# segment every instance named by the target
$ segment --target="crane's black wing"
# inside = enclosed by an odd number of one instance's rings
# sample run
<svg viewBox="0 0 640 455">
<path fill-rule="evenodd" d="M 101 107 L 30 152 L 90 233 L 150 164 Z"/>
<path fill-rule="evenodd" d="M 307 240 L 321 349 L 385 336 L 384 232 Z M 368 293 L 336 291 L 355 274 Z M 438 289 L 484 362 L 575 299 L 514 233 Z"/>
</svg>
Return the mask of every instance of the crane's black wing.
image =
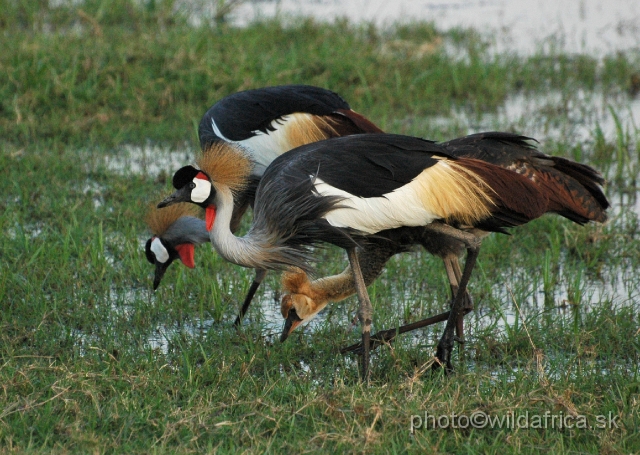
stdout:
<svg viewBox="0 0 640 455">
<path fill-rule="evenodd" d="M 268 132 L 273 121 L 289 114 L 301 112 L 316 115 L 328 115 L 340 110 L 349 110 L 351 106 L 341 97 L 332 91 L 318 87 L 303 85 L 285 85 L 242 91 L 228 96 L 215 103 L 204 115 L 199 126 L 199 137 L 203 150 L 212 142 L 220 139 L 213 129 L 213 120 L 224 138 L 234 141 L 242 141 L 255 135 L 254 131 Z"/>
<path fill-rule="evenodd" d="M 529 141 L 535 141 L 534 139 L 524 136 L 511 133 L 501 132 L 483 132 L 454 139 L 450 141 L 439 143 L 449 154 L 458 157 L 465 157 L 477 159 L 504 167 L 508 167 L 515 161 L 520 159 L 543 158 L 548 157 L 543 153 L 539 151 Z"/>
<path fill-rule="evenodd" d="M 408 136 L 385 134 L 363 134 L 329 139 L 299 147 L 280 156 L 265 171 L 264 177 L 279 179 L 283 188 L 295 184 L 298 180 L 314 176 L 334 187 L 359 197 L 378 197 L 390 192 L 410 182 L 425 169 L 437 163 L 439 157 L 454 159 L 445 153 L 442 147 L 430 141 Z"/>
</svg>

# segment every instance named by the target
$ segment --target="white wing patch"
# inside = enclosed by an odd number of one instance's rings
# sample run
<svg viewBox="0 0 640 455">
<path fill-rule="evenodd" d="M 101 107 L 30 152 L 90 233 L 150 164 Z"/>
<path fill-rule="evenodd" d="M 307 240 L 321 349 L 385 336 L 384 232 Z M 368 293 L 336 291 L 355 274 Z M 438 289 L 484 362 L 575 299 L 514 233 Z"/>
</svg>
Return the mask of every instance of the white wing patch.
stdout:
<svg viewBox="0 0 640 455">
<path fill-rule="evenodd" d="M 391 192 L 379 197 L 366 198 L 358 197 L 330 185 L 318 178 L 315 181 L 315 187 L 319 194 L 327 196 L 339 196 L 345 198 L 339 205 L 347 207 L 333 210 L 324 217 L 332 226 L 356 229 L 365 233 L 372 234 L 387 229 L 397 228 L 403 226 L 424 226 L 440 217 L 435 213 L 425 206 L 420 197 L 419 189 L 423 186 L 417 181 L 422 173 L 411 182 Z"/>
<path fill-rule="evenodd" d="M 251 159 L 255 162 L 255 166 L 253 170 L 254 174 L 261 176 L 270 163 L 280 155 L 300 144 L 292 144 L 290 140 L 292 127 L 297 123 L 303 123 L 312 122 L 314 117 L 312 114 L 302 113 L 294 113 L 280 118 L 271 122 L 270 126 L 276 130 L 265 132 L 260 131 L 254 131 L 254 136 L 241 141 L 232 141 L 224 137 L 212 119 L 212 125 L 214 133 L 225 141 L 238 144 L 244 148 L 250 155 Z"/>
<path fill-rule="evenodd" d="M 330 185 L 318 178 L 315 182 L 316 190 L 322 195 L 339 196 L 346 199 L 339 204 L 348 207 L 336 209 L 328 213 L 325 217 L 329 223 L 337 227 L 347 227 L 371 234 L 384 230 L 405 226 L 424 226 L 437 219 L 453 220 L 470 225 L 491 215 L 491 207 L 495 205 L 490 195 L 491 189 L 478 175 L 454 162 L 438 159 L 437 163 L 425 169 L 410 182 L 380 197 L 366 198 L 358 197 Z M 370 183 L 375 186 L 375 180 Z"/>
<path fill-rule="evenodd" d="M 211 120 L 212 128 L 216 136 L 217 136 L 227 142 L 236 142 L 230 140 L 223 135 L 215 122 L 216 121 L 212 118 Z"/>
</svg>

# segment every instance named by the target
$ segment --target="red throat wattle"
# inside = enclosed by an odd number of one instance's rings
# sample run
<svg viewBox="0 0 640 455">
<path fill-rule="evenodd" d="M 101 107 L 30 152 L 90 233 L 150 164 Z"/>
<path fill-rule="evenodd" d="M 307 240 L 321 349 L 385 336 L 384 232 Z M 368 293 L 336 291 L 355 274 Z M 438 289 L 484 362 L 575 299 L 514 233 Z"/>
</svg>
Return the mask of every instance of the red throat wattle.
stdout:
<svg viewBox="0 0 640 455">
<path fill-rule="evenodd" d="M 206 226 L 207 231 L 211 231 L 212 228 L 214 224 L 216 213 L 216 207 L 212 205 L 211 205 L 206 208 L 205 212 L 205 216 Z"/>
<path fill-rule="evenodd" d="M 184 265 L 190 268 L 194 268 L 195 266 L 194 257 L 194 253 L 195 249 L 193 244 L 189 243 L 179 244 L 175 248 L 179 255 L 180 259 Z"/>
</svg>

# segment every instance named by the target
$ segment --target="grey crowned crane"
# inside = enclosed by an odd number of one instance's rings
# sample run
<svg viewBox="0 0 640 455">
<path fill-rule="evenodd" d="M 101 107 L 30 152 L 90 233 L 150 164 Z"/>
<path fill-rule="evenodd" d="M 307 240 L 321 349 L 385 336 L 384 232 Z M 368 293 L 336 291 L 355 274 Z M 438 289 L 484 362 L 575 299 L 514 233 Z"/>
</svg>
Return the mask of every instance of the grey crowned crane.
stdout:
<svg viewBox="0 0 640 455">
<path fill-rule="evenodd" d="M 210 233 L 211 243 L 224 258 L 239 265 L 265 270 L 297 267 L 305 271 L 311 270 L 309 246 L 326 242 L 344 248 L 347 252 L 360 304 L 358 315 L 362 326 L 363 360 L 363 378 L 367 378 L 372 307 L 360 269 L 356 247 L 390 230 L 418 227 L 452 236 L 463 242 L 467 250 L 467 258 L 444 333 L 439 343 L 437 355 L 449 368 L 455 330 L 463 311 L 462 299 L 482 241 L 472 229 L 501 232 L 506 228 L 523 224 L 544 214 L 548 206 L 546 196 L 527 178 L 515 172 L 474 159 L 453 157 L 437 144 L 413 137 L 382 134 L 368 134 L 336 138 L 299 147 L 275 159 L 265 172 L 256 191 L 253 222 L 245 237 L 235 237 L 229 228 L 233 210 L 234 193 L 243 189 L 225 175 L 231 162 L 237 167 L 244 161 L 247 173 L 251 168 L 249 157 L 238 147 L 220 146 L 216 156 L 229 155 L 227 167 L 220 159 L 207 159 L 214 154 L 205 155 L 199 162 L 199 169 L 192 166 L 182 167 L 173 177 L 175 192 L 157 206 L 162 207 L 179 202 L 192 202 L 206 209 L 209 218 L 215 218 Z"/>
<path fill-rule="evenodd" d="M 202 154 L 215 153 L 215 144 L 226 143 L 238 145 L 247 153 L 253 164 L 242 190 L 235 193 L 234 210 L 230 225 L 232 233 L 238 229 L 242 216 L 253 201 L 256 187 L 266 167 L 279 155 L 298 146 L 329 138 L 354 134 L 383 132 L 377 126 L 363 116 L 352 110 L 347 102 L 337 94 L 327 89 L 305 85 L 285 85 L 243 91 L 225 97 L 210 107 L 201 119 L 198 130 Z M 202 224 L 192 220 L 176 220 L 177 226 L 171 229 L 165 222 L 165 227 L 171 234 L 173 239 L 166 239 L 160 234 L 154 233 L 154 237 L 146 243 L 146 255 L 149 262 L 156 265 L 154 289 L 158 287 L 163 275 L 175 257 L 163 251 L 170 252 L 173 243 L 187 244 L 190 237 L 199 240 L 209 235 Z M 239 324 L 266 273 L 263 269 L 257 271 L 235 323 Z M 181 240 L 176 236 L 180 233 L 185 235 Z"/>
<path fill-rule="evenodd" d="M 194 251 L 195 246 L 209 241 L 209 236 L 204 221 L 197 216 L 197 208 L 190 204 L 183 203 L 174 205 L 165 209 L 160 210 L 155 207 L 150 207 L 146 216 L 146 222 L 152 233 L 152 237 L 146 241 L 145 250 L 147 260 L 155 266 L 155 272 L 153 285 L 154 291 L 159 286 L 160 282 L 168 267 L 174 260 L 179 259 L 186 267 L 195 268 Z"/>
<path fill-rule="evenodd" d="M 457 157 L 474 158 L 512 170 L 528 178 L 544 194 L 547 201 L 546 212 L 558 214 L 581 225 L 591 221 L 604 222 L 607 218 L 606 211 L 610 204 L 600 188 L 605 183 L 602 177 L 594 168 L 560 157 L 549 156 L 539 151 L 530 143 L 531 138 L 508 133 L 490 132 L 475 134 L 439 144 L 448 153 Z M 358 256 L 364 279 L 367 286 L 379 276 L 388 260 L 394 255 L 406 251 L 414 244 L 421 245 L 432 254 L 442 258 L 452 289 L 452 295 L 456 294 L 457 284 L 461 276 L 458 258 L 464 251 L 464 244 L 451 237 L 413 228 L 394 231 L 388 240 L 372 239 L 358 251 Z M 281 311 L 287 322 L 281 337 L 282 342 L 299 325 L 310 320 L 330 302 L 340 301 L 356 293 L 351 268 L 347 267 L 341 274 L 310 281 L 304 271 L 287 272 L 282 277 L 283 286 L 288 293 L 282 297 Z M 394 338 L 396 334 L 446 320 L 449 313 L 442 314 L 395 329 L 381 331 L 371 338 L 375 346 Z M 465 303 L 464 311 L 473 310 L 473 304 L 468 294 L 462 297 Z M 351 351 L 361 349 L 361 345 L 353 345 L 342 351 Z M 463 337 L 460 326 L 457 336 Z"/>
</svg>

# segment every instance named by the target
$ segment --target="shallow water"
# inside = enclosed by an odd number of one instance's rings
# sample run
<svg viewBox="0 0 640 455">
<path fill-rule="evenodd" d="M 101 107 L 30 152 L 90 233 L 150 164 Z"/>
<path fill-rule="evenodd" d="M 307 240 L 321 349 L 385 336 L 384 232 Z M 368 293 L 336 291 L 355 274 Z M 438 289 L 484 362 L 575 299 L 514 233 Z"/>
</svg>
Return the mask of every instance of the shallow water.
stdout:
<svg viewBox="0 0 640 455">
<path fill-rule="evenodd" d="M 513 281 L 513 277 L 523 277 L 532 275 L 528 270 L 511 270 L 509 275 L 498 279 L 489 296 L 476 300 L 476 310 L 465 318 L 469 345 L 473 346 L 475 335 L 487 329 L 491 329 L 492 336 L 499 340 L 504 332 L 518 327 L 520 331 L 529 319 L 540 317 L 545 314 L 571 322 L 575 316 L 575 310 L 590 311 L 598 308 L 604 303 L 614 308 L 632 305 L 640 299 L 640 287 L 636 271 L 631 265 L 618 270 L 616 275 L 605 274 L 598 278 L 583 277 L 580 284 L 579 301 L 574 301 L 572 296 L 576 295 L 568 281 L 559 283 L 550 291 L 545 292 L 541 276 L 532 279 L 526 289 L 513 290 L 514 286 L 522 286 L 522 278 Z M 146 347 L 166 354 L 173 339 L 179 335 L 196 336 L 204 334 L 213 327 L 221 324 L 230 328 L 239 306 L 225 310 L 225 320 L 216 323 L 212 318 L 201 319 L 193 316 L 183 323 L 161 324 L 151 329 L 147 337 Z M 264 282 L 262 288 L 254 298 L 252 311 L 245 317 L 244 324 L 260 324 L 264 339 L 277 344 L 283 325 L 283 319 L 280 313 L 278 291 Z M 309 336 L 313 336 L 326 322 L 343 329 L 356 343 L 359 339 L 360 329 L 355 319 L 356 301 L 354 296 L 346 301 L 330 305 L 302 329 Z M 421 346 L 434 344 L 444 325 L 438 324 L 400 337 L 405 346 Z M 114 318 L 129 316 L 135 303 L 145 291 L 140 290 L 113 296 L 112 307 Z M 420 308 L 420 296 L 412 295 L 405 299 L 399 299 L 395 304 L 397 317 L 402 314 L 406 305 Z M 376 321 L 374 312 L 373 332 L 393 327 L 394 321 Z M 240 303 L 243 295 L 236 292 L 236 300 Z M 254 316 L 257 308 L 260 314 L 256 320 Z M 473 295 L 473 276 L 470 284 Z M 561 269 L 559 277 L 565 276 Z"/>
<path fill-rule="evenodd" d="M 162 174 L 170 178 L 176 170 L 183 166 L 194 162 L 196 155 L 196 149 L 190 149 L 187 144 L 183 148 L 177 149 L 171 149 L 155 144 L 147 144 L 145 145 L 124 145 L 105 157 L 105 165 L 107 169 L 121 175 L 146 175 L 156 178 Z"/>
<path fill-rule="evenodd" d="M 633 98 L 621 92 L 615 96 L 585 91 L 579 89 L 569 94 L 564 94 L 557 91 L 552 91 L 536 96 L 519 93 L 508 96 L 503 106 L 498 109 L 497 113 L 484 113 L 477 120 L 461 112 L 453 111 L 449 117 L 450 121 L 460 124 L 472 125 L 473 131 L 501 130 L 510 129 L 535 138 L 543 142 L 550 140 L 572 143 L 584 143 L 593 140 L 594 130 L 599 127 L 609 141 L 616 137 L 616 121 L 627 131 L 636 131 L 640 125 L 640 98 Z M 552 117 L 549 112 L 558 113 Z"/>
<path fill-rule="evenodd" d="M 519 0 L 390 0 L 268 0 L 263 1 L 246 1 L 232 11 L 230 19 L 233 24 L 244 25 L 258 18 L 285 17 L 313 17 L 319 20 L 331 21 L 337 18 L 347 18 L 354 23 L 367 22 L 381 26 L 416 21 L 433 21 L 440 29 L 463 28 L 475 28 L 488 37 L 493 44 L 492 49 L 497 52 L 513 52 L 525 55 L 541 51 L 555 50 L 571 53 L 601 54 L 632 49 L 640 46 L 640 2 L 633 0 L 536 0 L 527 2 Z M 213 17 L 212 2 L 201 3 L 196 0 L 185 0 L 184 4 L 194 10 L 193 21 L 198 24 L 204 18 Z"/>
</svg>

